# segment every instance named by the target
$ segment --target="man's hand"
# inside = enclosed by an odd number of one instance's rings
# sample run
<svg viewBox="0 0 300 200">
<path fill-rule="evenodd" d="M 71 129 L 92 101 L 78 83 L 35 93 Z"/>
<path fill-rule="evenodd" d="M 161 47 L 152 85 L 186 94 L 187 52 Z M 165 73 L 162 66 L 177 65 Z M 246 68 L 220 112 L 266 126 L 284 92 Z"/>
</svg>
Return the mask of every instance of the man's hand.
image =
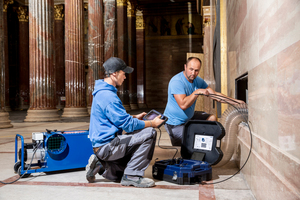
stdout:
<svg viewBox="0 0 300 200">
<path fill-rule="evenodd" d="M 200 95 L 202 94 L 203 95 L 209 95 L 210 94 L 208 90 L 206 89 L 197 89 L 196 93 Z"/>
<path fill-rule="evenodd" d="M 144 112 L 136 115 L 132 115 L 133 118 L 136 118 L 140 120 L 143 120 L 143 117 L 148 113 Z"/>
<path fill-rule="evenodd" d="M 161 119 L 161 115 L 160 115 L 156 117 L 152 120 L 151 119 L 152 123 L 151 121 L 152 127 L 157 128 L 160 124 L 164 122 L 165 121 Z"/>
</svg>

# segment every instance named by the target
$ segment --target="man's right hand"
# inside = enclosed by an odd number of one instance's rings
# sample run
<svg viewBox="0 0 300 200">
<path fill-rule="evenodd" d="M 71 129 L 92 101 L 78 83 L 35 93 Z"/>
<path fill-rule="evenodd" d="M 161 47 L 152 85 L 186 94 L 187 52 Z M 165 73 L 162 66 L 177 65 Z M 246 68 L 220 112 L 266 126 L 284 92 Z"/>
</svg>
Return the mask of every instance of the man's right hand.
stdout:
<svg viewBox="0 0 300 200">
<path fill-rule="evenodd" d="M 209 95 L 210 94 L 208 90 L 206 89 L 197 89 L 196 92 L 196 94 L 201 95 Z"/>
<path fill-rule="evenodd" d="M 161 115 L 160 115 L 156 117 L 152 120 L 152 127 L 157 128 L 160 124 L 164 122 L 165 121 L 161 119 Z"/>
</svg>

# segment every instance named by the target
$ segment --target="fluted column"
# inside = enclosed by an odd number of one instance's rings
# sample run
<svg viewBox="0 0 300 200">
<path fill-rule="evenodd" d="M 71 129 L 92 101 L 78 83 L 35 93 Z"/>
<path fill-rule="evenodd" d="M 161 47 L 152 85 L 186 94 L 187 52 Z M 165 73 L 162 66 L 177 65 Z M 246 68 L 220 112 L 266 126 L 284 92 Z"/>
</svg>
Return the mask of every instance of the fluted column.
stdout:
<svg viewBox="0 0 300 200">
<path fill-rule="evenodd" d="M 30 69 L 30 107 L 27 113 L 26 119 L 23 121 L 52 121 L 59 120 L 59 116 L 55 107 L 55 76 L 54 53 L 54 48 L 53 50 L 54 42 L 54 0 L 29 0 L 29 51 L 30 59 L 29 57 Z"/>
<path fill-rule="evenodd" d="M 146 102 L 145 89 L 145 24 L 142 11 L 138 10 L 136 14 L 136 44 L 137 72 L 137 91 L 138 107 L 141 108 L 147 108 Z"/>
<path fill-rule="evenodd" d="M 134 70 L 130 75 L 129 73 L 129 94 L 130 108 L 133 110 L 138 109 L 137 100 L 137 78 L 136 57 L 136 7 L 135 3 L 130 3 L 132 2 L 128 1 L 127 13 L 128 21 L 128 65 L 135 69 Z"/>
<path fill-rule="evenodd" d="M 114 0 L 103 0 L 104 8 L 104 62 L 111 57 L 116 57 L 117 55 L 117 43 L 116 24 L 116 1 Z"/>
<path fill-rule="evenodd" d="M 55 15 L 54 13 L 55 23 L 55 58 L 56 78 L 56 98 L 55 100 L 57 109 L 63 109 L 65 105 L 65 53 L 64 32 L 64 7 L 61 3 L 60 5 L 55 5 L 54 7 Z"/>
<path fill-rule="evenodd" d="M 87 107 L 86 109 L 85 79 L 84 52 L 84 34 L 83 30 L 84 26 L 84 7 L 83 0 L 65 0 L 65 85 L 66 103 L 62 117 L 77 117 L 88 116 Z"/>
<path fill-rule="evenodd" d="M 117 35 L 118 39 L 117 43 L 118 47 L 118 57 L 121 58 L 128 66 L 128 37 L 127 16 L 127 0 L 117 0 Z M 129 78 L 125 79 L 122 85 L 118 90 L 118 94 L 122 102 L 124 107 L 127 111 L 132 110 L 130 109 L 129 94 Z"/>
<path fill-rule="evenodd" d="M 88 17 L 89 23 L 88 46 L 88 67 L 89 65 L 88 74 L 88 89 L 89 101 L 87 106 L 89 113 L 91 108 L 93 96 L 92 93 L 94 89 L 95 80 L 104 78 L 104 71 L 103 67 L 104 59 L 104 32 L 103 13 L 104 9 L 103 0 L 88 0 Z"/>
<path fill-rule="evenodd" d="M 213 68 L 213 53 L 212 46 L 213 46 L 212 42 L 213 42 L 211 30 L 212 30 L 211 23 L 211 10 L 210 6 L 203 6 L 203 51 L 204 57 L 202 62 L 204 67 L 203 66 L 204 79 L 205 81 L 211 83 L 209 84 L 212 89 L 215 89 L 215 80 Z M 208 113 L 215 113 L 217 117 L 217 106 L 215 101 L 210 98 L 204 98 L 203 101 L 204 111 Z"/>
<path fill-rule="evenodd" d="M 3 18 L 1 17 L 0 20 L 0 83 L 1 81 L 0 92 L 0 128 L 8 128 L 12 127 L 12 123 L 11 125 L 9 118 L 9 113 L 4 110 L 5 106 L 4 99 L 5 101 L 5 86 L 4 82 L 5 78 L 5 67 L 4 48 L 4 35 Z M 2 16 L 3 16 L 3 0 L 0 0 L 0 16 Z"/>
<path fill-rule="evenodd" d="M 5 79 L 3 83 L 4 83 L 5 89 L 5 97 L 4 101 L 5 105 L 5 110 L 7 111 L 11 111 L 9 100 L 9 61 L 8 42 L 8 37 L 7 18 L 7 11 L 9 4 L 13 4 L 13 0 L 4 0 L 3 9 L 3 15 L 4 40 L 4 45 L 5 51 L 4 49 L 5 63 Z"/>
<path fill-rule="evenodd" d="M 19 109 L 21 110 L 28 109 L 29 107 L 29 26 L 28 11 L 28 7 L 24 6 L 20 6 L 17 10 L 18 17 L 19 21 L 19 93 L 20 97 L 19 102 Z"/>
</svg>

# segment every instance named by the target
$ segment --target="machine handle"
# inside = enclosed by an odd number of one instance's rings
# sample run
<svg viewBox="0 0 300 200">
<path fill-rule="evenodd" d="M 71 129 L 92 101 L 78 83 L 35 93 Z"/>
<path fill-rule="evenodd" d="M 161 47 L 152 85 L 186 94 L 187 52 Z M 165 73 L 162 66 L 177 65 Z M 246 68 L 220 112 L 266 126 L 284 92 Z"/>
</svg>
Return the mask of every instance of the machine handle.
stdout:
<svg viewBox="0 0 300 200">
<path fill-rule="evenodd" d="M 24 140 L 23 136 L 22 136 L 18 134 L 16 134 L 15 141 L 15 163 L 17 162 L 18 158 L 18 136 L 21 140 L 21 169 L 24 170 Z"/>
</svg>

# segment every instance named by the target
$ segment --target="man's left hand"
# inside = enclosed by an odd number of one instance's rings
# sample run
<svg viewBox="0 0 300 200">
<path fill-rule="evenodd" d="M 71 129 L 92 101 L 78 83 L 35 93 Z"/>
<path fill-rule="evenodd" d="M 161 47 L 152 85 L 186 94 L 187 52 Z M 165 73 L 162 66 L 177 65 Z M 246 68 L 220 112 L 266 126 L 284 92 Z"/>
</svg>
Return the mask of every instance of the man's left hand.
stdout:
<svg viewBox="0 0 300 200">
<path fill-rule="evenodd" d="M 133 117 L 139 119 L 139 120 L 143 120 L 143 117 L 148 113 L 144 112 L 136 115 L 133 115 Z"/>
</svg>

